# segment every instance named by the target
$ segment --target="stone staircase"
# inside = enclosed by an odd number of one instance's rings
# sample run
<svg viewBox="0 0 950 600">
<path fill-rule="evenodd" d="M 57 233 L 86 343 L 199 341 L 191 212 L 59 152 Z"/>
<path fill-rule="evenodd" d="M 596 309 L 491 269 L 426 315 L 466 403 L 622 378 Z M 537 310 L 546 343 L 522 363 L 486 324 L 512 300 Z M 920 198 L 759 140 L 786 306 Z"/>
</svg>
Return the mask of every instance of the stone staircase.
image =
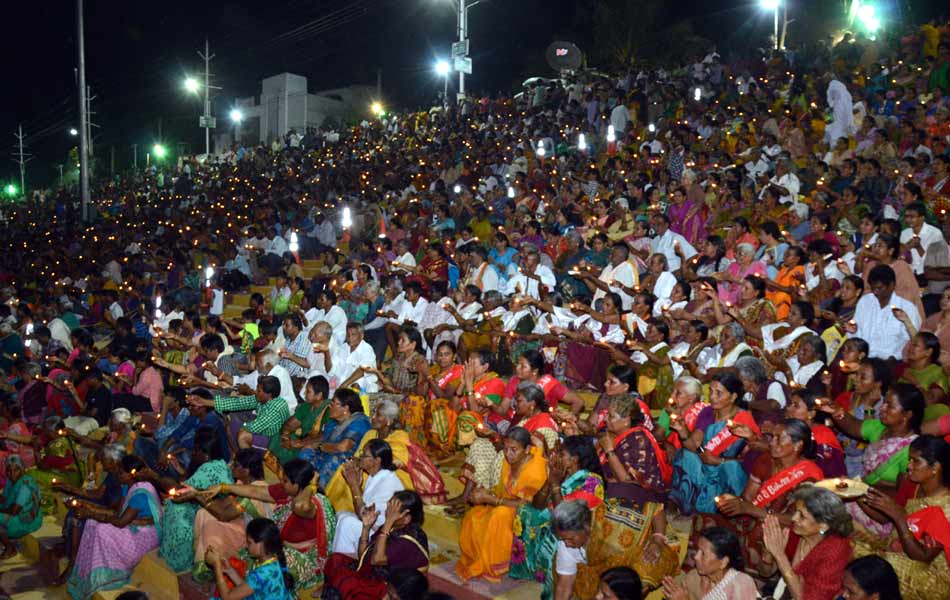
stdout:
<svg viewBox="0 0 950 600">
<path fill-rule="evenodd" d="M 238 318 L 245 309 L 249 308 L 249 304 L 250 298 L 253 293 L 260 293 L 266 298 L 276 282 L 276 278 L 270 277 L 267 285 L 253 285 L 249 287 L 247 292 L 243 293 L 226 294 L 226 302 L 222 317 L 231 319 Z M 303 271 L 305 281 L 309 282 L 312 278 L 318 274 L 321 263 L 316 260 L 309 259 L 301 261 L 301 267 Z"/>
</svg>

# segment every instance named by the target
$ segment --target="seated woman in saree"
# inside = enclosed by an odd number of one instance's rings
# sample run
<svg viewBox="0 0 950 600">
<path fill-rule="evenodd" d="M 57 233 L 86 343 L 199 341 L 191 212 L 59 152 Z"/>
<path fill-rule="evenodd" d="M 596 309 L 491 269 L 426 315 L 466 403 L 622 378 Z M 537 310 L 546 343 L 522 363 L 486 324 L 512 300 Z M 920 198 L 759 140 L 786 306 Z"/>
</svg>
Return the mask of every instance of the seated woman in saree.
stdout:
<svg viewBox="0 0 950 600">
<path fill-rule="evenodd" d="M 895 373 L 899 381 L 917 386 L 924 394 L 927 405 L 925 412 L 925 421 L 929 421 L 937 418 L 943 414 L 950 412 L 944 401 L 950 389 L 950 382 L 940 362 L 941 352 L 941 346 L 939 338 L 935 334 L 928 332 L 920 332 L 914 336 L 904 350 L 905 360 L 898 364 Z"/>
<path fill-rule="evenodd" d="M 797 419 L 809 424 L 816 447 L 816 454 L 814 461 L 822 471 L 825 478 L 845 477 L 846 473 L 843 448 L 834 431 L 823 423 L 816 416 L 818 412 L 826 410 L 824 404 L 828 400 L 819 400 L 810 390 L 802 388 L 796 388 L 790 393 L 790 398 L 783 413 L 787 419 Z"/>
<path fill-rule="evenodd" d="M 510 401 L 504 399 L 505 382 L 490 369 L 491 353 L 486 350 L 478 350 L 470 355 L 466 364 L 462 386 L 459 393 L 463 410 L 457 421 L 459 445 L 468 446 L 465 460 L 459 478 L 465 485 L 465 491 L 456 500 L 468 501 L 469 495 L 477 486 L 487 489 L 494 488 L 500 476 L 500 471 L 496 469 L 497 450 L 494 445 L 474 444 L 477 439 L 485 437 L 492 438 L 507 428 L 511 416 Z"/>
<path fill-rule="evenodd" d="M 907 478 L 901 488 L 897 501 L 874 488 L 869 489 L 867 496 L 857 501 L 862 508 L 877 518 L 885 519 L 896 525 L 890 536 L 869 541 L 859 540 L 855 545 L 856 556 L 874 554 L 883 557 L 899 575 L 901 595 L 905 600 L 921 600 L 933 598 L 946 598 L 950 593 L 950 445 L 943 438 L 921 435 L 910 444 Z M 899 505 L 906 500 L 906 506 Z"/>
<path fill-rule="evenodd" d="M 246 539 L 249 555 L 256 565 L 242 574 L 229 564 L 225 565 L 226 555 L 214 546 L 208 548 L 204 557 L 205 561 L 211 565 L 220 600 L 295 600 L 293 577 L 287 572 L 287 562 L 279 529 L 273 521 L 265 518 L 256 518 L 248 523 L 246 530 Z"/>
<path fill-rule="evenodd" d="M 700 514 L 694 517 L 693 531 L 713 526 L 722 526 L 733 530 L 742 542 L 743 561 L 747 571 L 765 576 L 772 574 L 773 564 L 762 564 L 767 553 L 764 546 L 763 525 L 766 516 L 775 514 L 784 527 L 790 527 L 794 510 L 791 492 L 804 483 L 820 481 L 824 478 L 821 469 L 811 460 L 815 455 L 815 446 L 810 429 L 805 422 L 795 419 L 789 419 L 773 429 L 768 452 L 760 455 L 751 469 L 749 478 L 741 497 L 723 493 L 715 500 L 719 513 L 714 515 Z"/>
<path fill-rule="evenodd" d="M 380 386 L 380 392 L 373 394 L 371 403 L 383 399 L 389 399 L 401 404 L 404 424 L 412 440 L 416 443 L 425 443 L 427 435 L 426 427 L 427 415 L 429 406 L 425 394 L 425 378 L 429 368 L 425 355 L 425 347 L 420 333 L 413 327 L 404 326 L 398 335 L 395 354 L 389 368 L 383 371 L 374 367 L 364 368 L 365 371 L 376 375 Z"/>
<path fill-rule="evenodd" d="M 393 494 L 405 488 L 395 473 L 392 450 L 384 440 L 375 439 L 368 442 L 357 457 L 346 462 L 341 468 L 343 477 L 349 489 L 354 508 L 354 512 L 337 512 L 337 522 L 332 551 L 356 558 L 361 528 L 361 515 L 370 509 L 378 515 L 377 522 L 370 533 L 374 533 L 382 525 L 386 515 L 386 507 Z"/>
<path fill-rule="evenodd" d="M 490 491 L 480 487 L 473 490 L 469 499 L 476 505 L 467 512 L 462 522 L 459 538 L 461 556 L 455 567 L 456 572 L 464 581 L 476 577 L 484 577 L 492 581 L 497 581 L 508 572 L 514 534 L 514 522 L 517 509 L 522 503 L 529 502 L 544 484 L 546 477 L 546 462 L 540 449 L 532 444 L 531 434 L 524 428 L 514 427 L 507 434 L 504 441 L 504 458 L 499 483 Z"/>
<path fill-rule="evenodd" d="M 426 374 L 427 395 L 429 399 L 427 438 L 423 448 L 437 459 L 451 454 L 458 448 L 456 422 L 461 409 L 461 404 L 456 394 L 462 382 L 464 367 L 458 363 L 457 346 L 451 341 L 442 341 L 435 349 L 435 363 Z"/>
<path fill-rule="evenodd" d="M 647 428 L 652 428 L 653 424 L 650 414 L 649 408 L 636 391 L 638 375 L 633 365 L 629 364 L 613 364 L 608 369 L 603 392 L 599 397 L 594 407 L 586 419 L 580 420 L 562 411 L 558 411 L 558 419 L 572 424 L 576 424 L 577 432 L 589 435 L 598 435 L 606 429 L 608 409 L 612 400 L 622 397 L 631 397 L 635 398 L 644 417 Z"/>
<path fill-rule="evenodd" d="M 506 388 L 505 397 L 514 399 L 515 393 L 521 384 L 528 383 L 537 384 L 542 390 L 547 403 L 546 411 L 555 411 L 561 403 L 569 405 L 571 414 L 579 414 L 585 407 L 584 400 L 575 392 L 570 390 L 561 382 L 551 375 L 541 373 L 546 363 L 543 354 L 536 350 L 526 350 L 517 360 L 515 366 L 516 376 L 509 379 Z"/>
<path fill-rule="evenodd" d="M 24 463 L 18 455 L 11 455 L 6 458 L 7 477 L 0 500 L 0 543 L 4 547 L 0 559 L 7 559 L 16 555 L 17 550 L 12 540 L 21 538 L 36 531 L 41 527 L 43 519 L 39 489 L 35 481 L 25 471 Z"/>
<path fill-rule="evenodd" d="M 57 416 L 46 418 L 41 429 L 37 430 L 35 442 L 39 447 L 36 464 L 27 471 L 40 489 L 41 501 L 45 511 L 51 515 L 55 508 L 55 496 L 52 485 L 54 481 L 75 486 L 80 485 L 81 479 L 76 458 L 76 447 L 67 435 L 64 422 Z"/>
<path fill-rule="evenodd" d="M 274 520 L 280 528 L 289 573 L 293 576 L 297 592 L 322 583 L 324 565 L 334 536 L 336 521 L 334 510 L 326 497 L 318 493 L 313 466 L 304 459 L 294 459 L 285 464 L 280 482 L 267 486 L 219 484 L 200 491 L 195 495 L 207 502 L 221 493 L 260 501 L 271 508 Z M 235 562 L 248 561 L 248 554 L 241 550 Z"/>
<path fill-rule="evenodd" d="M 375 533 L 371 533 L 379 517 L 375 509 L 368 507 L 361 516 L 362 526 L 356 559 L 344 554 L 331 553 L 326 566 L 327 578 L 321 597 L 325 600 L 380 600 L 393 597 L 387 594 L 387 582 L 394 570 L 409 569 L 427 572 L 429 564 L 428 543 L 426 534 L 423 530 L 424 513 L 422 500 L 414 491 L 404 490 L 395 493 L 388 503 L 383 523 Z"/>
<path fill-rule="evenodd" d="M 558 441 L 558 425 L 549 412 L 549 405 L 541 387 L 533 383 L 527 382 L 519 385 L 515 397 L 515 414 L 513 418 L 517 425 L 526 429 L 532 437 L 534 445 L 538 446 L 546 454 L 556 446 Z M 477 433 L 478 437 L 473 441 L 469 450 L 470 456 L 478 456 L 486 465 L 491 478 L 489 487 L 494 487 L 498 482 L 504 460 L 504 435 L 488 428 L 480 428 Z M 466 481 L 466 492 L 470 493 L 477 482 L 470 479 Z"/>
<path fill-rule="evenodd" d="M 663 507 L 667 499 L 672 476 L 672 468 L 662 447 L 644 426 L 640 410 L 630 397 L 613 399 L 608 411 L 607 429 L 599 439 L 598 444 L 606 482 L 606 505 L 595 510 L 594 526 L 598 533 L 598 542 L 610 556 L 610 566 L 624 564 L 634 566 L 647 588 L 657 587 L 665 575 L 671 574 L 678 564 L 678 551 L 666 540 L 667 524 Z"/>
<path fill-rule="evenodd" d="M 119 480 L 126 492 L 120 509 L 115 510 L 76 499 L 70 501 L 78 517 L 86 520 L 74 568 L 68 582 L 67 590 L 74 600 L 89 600 L 99 591 L 119 588 L 127 584 L 134 569 L 145 554 L 159 546 L 162 524 L 162 509 L 157 492 L 150 483 L 136 480 L 135 473 L 144 469 L 146 464 L 139 458 L 127 455 L 122 459 Z"/>
<path fill-rule="evenodd" d="M 596 438 L 582 435 L 575 435 L 565 438 L 557 449 L 549 455 L 547 481 L 531 503 L 522 504 L 518 509 L 517 518 L 521 523 L 521 531 L 517 532 L 513 543 L 509 577 L 544 582 L 544 592 L 542 596 L 549 599 L 553 586 L 553 561 L 557 545 L 557 539 L 551 527 L 551 511 L 564 500 L 583 499 L 592 510 L 604 503 L 604 481 L 602 469 L 596 450 Z"/>
<path fill-rule="evenodd" d="M 673 430 L 671 422 L 679 420 L 685 424 L 686 431 L 690 434 L 695 430 L 698 416 L 706 405 L 702 400 L 702 383 L 697 379 L 689 375 L 681 375 L 674 383 L 673 390 L 667 403 L 657 418 L 657 426 L 654 430 L 655 437 L 662 442 L 669 455 L 682 447 L 682 443 L 677 433 Z M 647 413 L 644 418 L 649 418 Z"/>
<path fill-rule="evenodd" d="M 845 412 L 844 408 L 835 405 L 832 415 L 835 426 L 852 438 L 869 442 L 864 452 L 861 476 L 864 482 L 892 496 L 896 494 L 900 476 L 906 473 L 909 461 L 909 446 L 918 435 L 923 419 L 925 401 L 919 389 L 907 383 L 896 383 L 888 389 L 878 419 L 866 419 L 861 422 Z M 856 503 L 849 503 L 847 509 L 855 521 L 859 537 L 880 538 L 890 534 L 893 528 L 889 521 L 879 522 L 871 517 Z"/>
<path fill-rule="evenodd" d="M 319 438 L 309 442 L 300 452 L 299 457 L 309 462 L 317 472 L 320 486 L 325 487 L 339 467 L 353 455 L 364 435 L 371 427 L 369 418 L 365 415 L 362 402 L 358 394 L 350 388 L 341 388 L 336 390 L 328 409 L 329 419 L 325 421 Z"/>
<path fill-rule="evenodd" d="M 852 522 L 842 500 L 834 492 L 814 486 L 804 486 L 792 493 L 795 504 L 791 530 L 784 529 L 776 515 L 766 517 L 764 527 L 764 541 L 767 552 L 766 562 L 771 560 L 780 579 L 772 596 L 780 599 L 787 593 L 792 598 L 806 600 L 835 600 L 840 592 L 843 573 L 853 554 L 851 542 L 848 538 L 853 531 Z"/>
<path fill-rule="evenodd" d="M 758 435 L 760 431 L 751 413 L 742 409 L 743 403 L 740 399 L 744 392 L 743 385 L 737 376 L 730 373 L 722 373 L 714 376 L 710 385 L 710 404 L 702 410 L 697 419 L 696 428 L 690 433 L 683 422 L 671 420 L 671 426 L 680 438 L 683 448 L 676 452 L 672 461 L 673 469 L 671 498 L 680 508 L 683 513 L 688 515 L 697 512 L 715 512 L 715 497 L 727 493 L 737 496 L 742 493 L 748 477 L 738 457 L 745 445 L 745 441 L 733 434 L 729 426 L 735 424 L 745 425 Z"/>
<path fill-rule="evenodd" d="M 719 599 L 740 600 L 754 600 L 759 597 L 755 580 L 743 571 L 745 565 L 739 540 L 730 529 L 719 527 L 710 527 L 699 532 L 693 559 L 696 568 L 677 578 L 665 577 L 662 586 L 664 597 L 668 600 L 715 600 Z"/>
<path fill-rule="evenodd" d="M 20 418 L 20 407 L 16 404 L 0 409 L 5 412 L 5 421 L 0 427 L 0 478 L 0 487 L 6 482 L 6 458 L 13 455 L 19 456 L 28 470 L 35 465 L 35 452 L 33 447 L 34 437 L 27 423 Z"/>
<path fill-rule="evenodd" d="M 192 576 L 199 581 L 209 581 L 213 575 L 205 561 L 199 560 L 205 555 L 208 548 L 213 546 L 221 556 L 231 556 L 238 553 L 246 544 L 245 529 L 251 520 L 259 518 L 269 518 L 271 512 L 268 505 L 258 499 L 231 497 L 221 497 L 209 499 L 190 490 L 180 494 L 176 493 L 172 500 L 178 502 L 196 501 L 201 507 L 195 515 L 194 528 L 194 554 L 197 559 L 192 570 Z M 237 452 L 230 466 L 232 476 L 236 484 L 266 487 L 262 457 L 256 449 L 243 449 Z"/>
<path fill-rule="evenodd" d="M 189 571 L 193 568 L 194 550 L 195 519 L 200 506 L 196 501 L 174 502 L 170 496 L 165 502 L 159 553 L 171 569 L 177 572 Z M 223 459 L 223 455 L 216 432 L 210 426 L 200 426 L 195 435 L 194 448 L 187 478 L 183 483 L 191 488 L 204 488 L 223 483 L 229 484 L 233 482 L 227 463 Z M 147 467 L 144 471 L 144 477 L 151 481 L 157 488 L 168 489 L 175 486 L 176 481 L 160 477 Z"/>
<path fill-rule="evenodd" d="M 65 481 L 53 480 L 52 491 L 73 497 L 91 504 L 111 509 L 120 509 L 125 491 L 120 480 L 122 469 L 122 460 L 127 454 L 123 446 L 114 444 L 105 446 L 99 452 L 98 460 L 102 467 L 104 476 L 100 485 L 91 487 L 72 485 Z M 67 505 L 67 511 L 63 521 L 63 535 L 67 564 L 52 584 L 58 587 L 67 581 L 73 569 L 86 520 L 78 517 L 74 507 Z"/>
<path fill-rule="evenodd" d="M 426 504 L 440 504 L 446 501 L 445 485 L 441 474 L 423 450 L 410 441 L 407 433 L 401 429 L 399 422 L 400 408 L 398 404 L 388 400 L 382 400 L 377 405 L 371 421 L 373 428 L 367 432 L 355 453 L 358 457 L 370 440 L 383 440 L 391 447 L 396 476 L 402 482 L 404 489 L 416 491 Z M 351 492 L 341 467 L 335 474 L 326 488 L 326 494 L 338 513 L 346 511 L 359 514 L 355 509 Z M 366 474 L 363 478 L 365 486 Z"/>
<path fill-rule="evenodd" d="M 280 435 L 271 438 L 269 446 L 269 453 L 275 458 L 268 461 L 268 466 L 276 466 L 273 461 L 282 464 L 297 457 L 299 451 L 309 443 L 318 440 L 321 429 L 328 417 L 330 401 L 329 392 L 329 384 L 326 378 L 322 376 L 314 376 L 307 380 L 303 396 L 304 402 L 298 404 L 293 414 L 282 426 Z"/>
<path fill-rule="evenodd" d="M 669 326 L 664 322 L 657 319 L 649 319 L 644 343 L 634 340 L 627 341 L 627 350 L 632 352 L 629 360 L 623 350 L 617 357 L 623 356 L 625 361 L 631 360 L 639 372 L 637 390 L 640 395 L 651 407 L 660 408 L 669 398 L 673 385 L 673 372 L 671 360 L 669 354 L 671 348 L 669 344 L 670 334 Z"/>
</svg>

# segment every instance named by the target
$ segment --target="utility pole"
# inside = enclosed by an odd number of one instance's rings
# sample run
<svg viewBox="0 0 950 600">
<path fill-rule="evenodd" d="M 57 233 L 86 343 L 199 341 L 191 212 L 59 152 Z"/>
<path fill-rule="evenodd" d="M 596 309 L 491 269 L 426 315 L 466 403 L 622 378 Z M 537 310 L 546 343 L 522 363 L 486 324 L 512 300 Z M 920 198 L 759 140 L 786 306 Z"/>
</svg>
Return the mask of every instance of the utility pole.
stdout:
<svg viewBox="0 0 950 600">
<path fill-rule="evenodd" d="M 459 42 L 464 43 L 468 36 L 467 31 L 468 26 L 467 19 L 467 12 L 468 8 L 467 4 L 468 0 L 459 0 L 458 24 Z M 460 68 L 459 73 L 459 80 L 458 99 L 460 100 L 465 97 L 465 74 Z"/>
<path fill-rule="evenodd" d="M 92 122 L 93 115 L 98 114 L 92 111 L 92 101 L 98 97 L 92 95 L 92 91 L 90 86 L 87 86 L 86 93 L 87 134 L 88 155 L 92 158 L 94 157 L 93 132 L 93 127 L 98 128 L 101 126 Z"/>
<path fill-rule="evenodd" d="M 114 145 L 110 147 L 110 173 L 114 178 L 115 172 L 115 149 Z"/>
<path fill-rule="evenodd" d="M 25 166 L 27 162 L 33 158 L 30 154 L 25 152 L 24 146 L 24 141 L 25 137 L 22 130 L 22 125 L 18 125 L 18 131 L 14 135 L 17 139 L 17 145 L 14 151 L 14 162 L 18 162 L 20 173 L 20 179 L 21 183 L 20 188 L 21 193 L 25 199 L 26 198 L 25 175 Z"/>
<path fill-rule="evenodd" d="M 87 109 L 86 92 L 84 44 L 83 0 L 77 0 L 77 36 L 78 56 L 80 127 L 80 167 L 81 213 L 83 222 L 88 222 L 88 205 L 90 200 L 89 181 L 89 172 L 87 148 L 87 125 L 88 117 L 86 113 Z"/>
<path fill-rule="evenodd" d="M 210 52 L 209 42 L 206 37 L 205 49 L 205 53 L 198 52 L 198 55 L 205 61 L 205 73 L 204 90 L 205 94 L 204 103 L 204 121 L 203 126 L 205 130 L 205 148 L 206 160 L 210 153 L 210 132 L 211 124 L 210 120 L 211 116 L 210 89 L 211 89 L 210 80 L 210 61 L 215 57 Z"/>
<path fill-rule="evenodd" d="M 59 187 L 62 188 L 63 186 L 63 173 L 64 165 L 61 163 L 56 165 L 59 171 Z"/>
<path fill-rule="evenodd" d="M 133 158 L 133 169 L 137 171 L 137 145 L 139 144 L 132 144 Z"/>
</svg>

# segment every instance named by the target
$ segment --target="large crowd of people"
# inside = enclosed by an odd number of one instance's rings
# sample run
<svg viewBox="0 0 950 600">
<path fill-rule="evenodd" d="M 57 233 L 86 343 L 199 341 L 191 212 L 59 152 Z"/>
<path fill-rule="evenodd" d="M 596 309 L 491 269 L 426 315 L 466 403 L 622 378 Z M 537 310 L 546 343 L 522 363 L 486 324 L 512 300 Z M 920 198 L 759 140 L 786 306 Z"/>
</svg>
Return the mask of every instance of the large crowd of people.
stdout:
<svg viewBox="0 0 950 600">
<path fill-rule="evenodd" d="M 456 577 L 538 581 L 545 599 L 640 598 L 653 591 L 672 600 L 786 598 L 801 600 L 950 598 L 950 284 L 950 26 L 929 23 L 875 40 L 860 36 L 742 61 L 725 60 L 713 50 L 689 64 L 638 67 L 609 77 L 590 73 L 535 84 L 517 96 L 487 96 L 423 113 L 393 114 L 339 132 L 311 131 L 202 162 L 186 160 L 95 183 L 91 222 L 80 221 L 75 196 L 65 189 L 38 202 L 3 207 L 0 265 L 0 368 L 4 373 L 0 451 L 0 544 L 7 559 L 47 515 L 62 514 L 67 566 L 57 581 L 77 600 L 123 586 L 149 551 L 225 599 L 310 597 L 365 600 L 425 598 L 430 555 L 424 521 L 428 504 L 460 520 Z"/>
</svg>

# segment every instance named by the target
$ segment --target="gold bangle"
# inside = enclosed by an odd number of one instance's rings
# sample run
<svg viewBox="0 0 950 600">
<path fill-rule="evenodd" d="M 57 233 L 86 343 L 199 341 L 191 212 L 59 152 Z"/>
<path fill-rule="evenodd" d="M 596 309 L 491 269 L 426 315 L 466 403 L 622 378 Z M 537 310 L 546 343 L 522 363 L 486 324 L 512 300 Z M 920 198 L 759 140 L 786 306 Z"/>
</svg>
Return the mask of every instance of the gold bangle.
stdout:
<svg viewBox="0 0 950 600">
<path fill-rule="evenodd" d="M 230 484 L 226 483 L 222 483 L 221 485 L 220 483 L 220 491 L 224 493 L 229 493 L 230 491 Z"/>
</svg>

